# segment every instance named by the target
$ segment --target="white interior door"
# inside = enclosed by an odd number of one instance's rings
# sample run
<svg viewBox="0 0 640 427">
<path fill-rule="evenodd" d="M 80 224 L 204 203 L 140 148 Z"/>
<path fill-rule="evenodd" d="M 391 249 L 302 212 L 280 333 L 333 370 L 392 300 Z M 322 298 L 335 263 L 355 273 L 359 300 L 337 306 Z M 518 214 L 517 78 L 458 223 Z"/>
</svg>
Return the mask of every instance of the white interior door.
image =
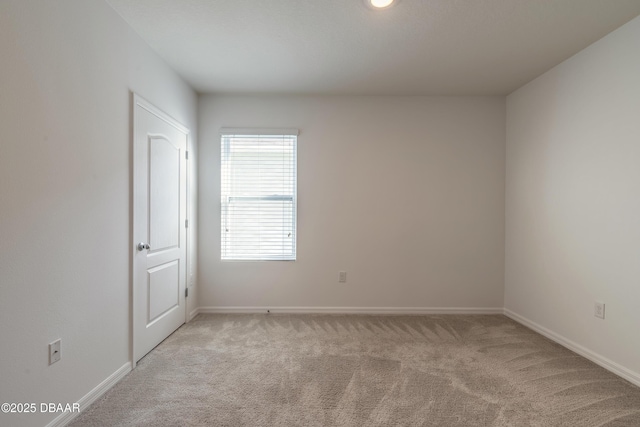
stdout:
<svg viewBox="0 0 640 427">
<path fill-rule="evenodd" d="M 185 297 L 187 264 L 186 259 L 186 217 L 187 187 L 186 156 L 188 130 L 138 96 L 134 95 L 134 217 L 133 231 L 134 241 L 133 280 L 133 348 L 134 364 L 186 321 L 186 304 Z"/>
</svg>

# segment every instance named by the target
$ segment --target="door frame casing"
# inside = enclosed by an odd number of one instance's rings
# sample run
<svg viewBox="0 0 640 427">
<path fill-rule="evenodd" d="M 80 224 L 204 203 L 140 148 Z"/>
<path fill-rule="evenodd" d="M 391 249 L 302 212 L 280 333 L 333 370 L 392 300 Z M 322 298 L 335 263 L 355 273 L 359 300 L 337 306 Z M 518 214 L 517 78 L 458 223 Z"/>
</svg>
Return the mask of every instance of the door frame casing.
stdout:
<svg viewBox="0 0 640 427">
<path fill-rule="evenodd" d="M 160 109 L 135 92 L 131 92 L 131 124 L 130 128 L 131 150 L 131 195 L 130 199 L 131 209 L 130 234 L 130 350 L 131 369 L 135 368 L 137 364 L 135 353 L 136 343 L 135 321 L 137 297 L 135 289 L 135 259 L 137 252 L 137 243 L 135 239 L 136 226 L 139 213 L 136 213 L 136 205 L 135 201 L 136 195 L 136 142 L 135 138 L 138 125 L 136 107 L 141 107 L 184 134 L 186 138 L 186 150 L 190 152 L 191 134 L 189 129 L 171 116 Z M 185 238 L 186 252 L 184 273 L 185 277 L 185 289 L 189 289 L 191 272 L 190 267 L 190 262 L 192 255 L 190 245 L 192 238 L 191 234 L 193 229 L 191 222 L 191 207 L 192 199 L 191 170 L 189 166 L 192 156 L 189 152 L 189 157 L 186 162 L 186 217 L 190 225 L 185 230 Z M 185 297 L 184 318 L 184 323 L 189 322 L 189 303 Z"/>
</svg>

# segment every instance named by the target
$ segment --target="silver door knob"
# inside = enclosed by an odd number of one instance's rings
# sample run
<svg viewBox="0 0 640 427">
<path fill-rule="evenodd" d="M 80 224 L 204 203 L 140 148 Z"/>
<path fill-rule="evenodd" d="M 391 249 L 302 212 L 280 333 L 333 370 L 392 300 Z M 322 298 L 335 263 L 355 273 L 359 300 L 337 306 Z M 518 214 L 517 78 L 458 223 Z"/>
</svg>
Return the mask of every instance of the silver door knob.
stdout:
<svg viewBox="0 0 640 427">
<path fill-rule="evenodd" d="M 147 244 L 142 242 L 140 243 L 138 243 L 137 247 L 138 251 L 147 250 L 151 249 L 149 248 L 151 247 Z"/>
</svg>

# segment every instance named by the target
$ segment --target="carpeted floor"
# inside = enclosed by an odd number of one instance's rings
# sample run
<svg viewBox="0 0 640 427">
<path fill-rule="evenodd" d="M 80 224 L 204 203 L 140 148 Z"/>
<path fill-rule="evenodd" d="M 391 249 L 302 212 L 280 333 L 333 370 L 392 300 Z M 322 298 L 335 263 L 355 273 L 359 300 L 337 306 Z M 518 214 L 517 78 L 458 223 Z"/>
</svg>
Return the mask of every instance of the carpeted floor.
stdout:
<svg viewBox="0 0 640 427">
<path fill-rule="evenodd" d="M 73 426 L 492 426 L 640 426 L 640 389 L 581 357 L 501 315 L 378 316 L 316 315 L 266 315 L 201 315 L 174 333 L 140 362 L 137 368 L 75 420 Z"/>
</svg>

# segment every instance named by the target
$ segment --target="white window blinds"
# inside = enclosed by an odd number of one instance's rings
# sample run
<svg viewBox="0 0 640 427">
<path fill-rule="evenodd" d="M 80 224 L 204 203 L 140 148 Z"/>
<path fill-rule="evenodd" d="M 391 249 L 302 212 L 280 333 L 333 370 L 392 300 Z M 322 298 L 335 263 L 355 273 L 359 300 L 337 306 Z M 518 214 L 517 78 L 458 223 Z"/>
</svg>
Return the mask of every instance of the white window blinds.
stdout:
<svg viewBox="0 0 640 427">
<path fill-rule="evenodd" d="M 221 259 L 226 260 L 296 260 L 297 154 L 297 130 L 257 130 L 221 129 Z"/>
</svg>

